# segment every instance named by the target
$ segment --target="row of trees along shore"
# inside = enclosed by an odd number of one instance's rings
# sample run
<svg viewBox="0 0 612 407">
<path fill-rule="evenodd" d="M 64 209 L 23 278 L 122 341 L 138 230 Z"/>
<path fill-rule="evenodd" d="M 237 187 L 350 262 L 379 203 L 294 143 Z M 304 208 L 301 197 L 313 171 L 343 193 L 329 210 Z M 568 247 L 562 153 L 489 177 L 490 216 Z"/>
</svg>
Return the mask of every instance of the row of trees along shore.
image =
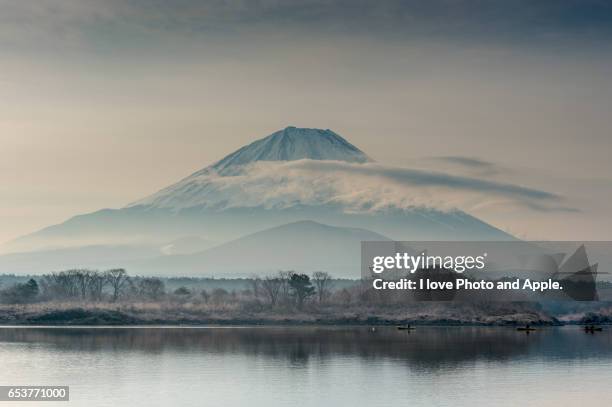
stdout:
<svg viewBox="0 0 612 407">
<path fill-rule="evenodd" d="M 311 276 L 291 271 L 281 271 L 263 278 L 255 277 L 248 279 L 248 288 L 239 291 L 220 288 L 198 290 L 189 286 L 182 286 L 168 292 L 162 279 L 154 277 L 132 277 L 123 269 L 114 269 L 103 271 L 76 269 L 47 274 L 36 278 L 30 278 L 26 283 L 18 283 L 0 290 L 0 302 L 7 304 L 24 304 L 40 302 L 61 301 L 88 302 L 171 301 L 222 304 L 227 303 L 253 303 L 274 308 L 291 306 L 301 309 L 307 304 L 323 304 L 330 300 L 346 302 L 346 296 L 351 294 L 345 289 L 334 292 L 332 278 L 327 272 L 316 271 Z"/>
</svg>

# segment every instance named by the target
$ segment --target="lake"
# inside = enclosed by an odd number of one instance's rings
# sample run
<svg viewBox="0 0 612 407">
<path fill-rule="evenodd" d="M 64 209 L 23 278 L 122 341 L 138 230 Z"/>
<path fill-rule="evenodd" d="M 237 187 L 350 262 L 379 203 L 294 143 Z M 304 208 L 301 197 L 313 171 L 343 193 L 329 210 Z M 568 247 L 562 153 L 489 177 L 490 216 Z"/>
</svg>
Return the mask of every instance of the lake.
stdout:
<svg viewBox="0 0 612 407">
<path fill-rule="evenodd" d="M 132 406 L 396 406 L 568 406 L 591 402 L 595 405 L 612 405 L 612 330 L 588 334 L 574 326 L 556 328 L 543 328 L 531 333 L 519 332 L 511 328 L 491 327 L 419 327 L 413 331 L 399 331 L 392 327 L 378 327 L 374 333 L 368 327 L 238 327 L 166 328 L 161 327 L 89 328 L 0 327 L 0 385 L 70 385 L 70 402 L 4 403 L 8 405 Z"/>
</svg>

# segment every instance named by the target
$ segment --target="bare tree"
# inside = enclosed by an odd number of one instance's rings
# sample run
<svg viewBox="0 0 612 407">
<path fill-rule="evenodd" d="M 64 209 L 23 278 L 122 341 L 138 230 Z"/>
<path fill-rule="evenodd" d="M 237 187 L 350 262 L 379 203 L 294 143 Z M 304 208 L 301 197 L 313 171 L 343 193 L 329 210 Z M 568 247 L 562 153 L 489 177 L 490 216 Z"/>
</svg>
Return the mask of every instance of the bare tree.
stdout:
<svg viewBox="0 0 612 407">
<path fill-rule="evenodd" d="M 127 286 L 129 282 L 129 277 L 124 269 L 112 269 L 105 272 L 105 276 L 107 281 L 111 287 L 112 291 L 112 295 L 113 301 L 117 301 L 123 290 Z"/>
<path fill-rule="evenodd" d="M 138 281 L 138 294 L 142 297 L 150 299 L 155 300 L 162 298 L 165 293 L 165 284 L 161 279 L 153 277 L 143 278 Z"/>
<path fill-rule="evenodd" d="M 277 304 L 283 283 L 282 279 L 279 277 L 273 277 L 267 276 L 261 283 L 262 288 L 271 306 L 273 307 Z"/>
<path fill-rule="evenodd" d="M 77 288 L 79 293 L 79 295 L 82 299 L 86 299 L 88 294 L 88 289 L 91 271 L 87 270 L 73 270 L 72 273 L 74 280 L 75 278 Z"/>
<path fill-rule="evenodd" d="M 350 304 L 352 300 L 352 295 L 350 291 L 348 289 L 344 288 L 338 294 L 340 300 L 343 305 L 346 306 L 350 305 Z"/>
<path fill-rule="evenodd" d="M 319 304 L 320 304 L 328 297 L 330 293 L 331 283 L 331 276 L 327 273 L 322 271 L 318 271 L 313 273 L 313 281 L 317 291 L 317 295 Z"/>
<path fill-rule="evenodd" d="M 229 296 L 230 295 L 227 290 L 226 290 L 222 288 L 217 288 L 212 291 L 212 293 L 211 297 L 213 304 L 218 305 L 225 302 Z"/>
<path fill-rule="evenodd" d="M 102 298 L 104 288 L 107 283 L 106 275 L 101 273 L 97 271 L 92 271 L 87 274 L 87 286 L 88 294 L 91 299 L 99 302 Z"/>
<path fill-rule="evenodd" d="M 289 284 L 291 277 L 294 273 L 294 271 L 278 271 L 278 278 L 280 279 L 281 283 L 279 299 L 286 303 L 290 301 L 291 295 L 291 288 Z"/>
<path fill-rule="evenodd" d="M 251 287 L 252 293 L 254 298 L 257 299 L 260 297 L 262 285 L 262 281 L 259 277 L 255 276 L 249 280 L 249 284 Z"/>
<path fill-rule="evenodd" d="M 88 270 L 66 270 L 68 271 L 56 272 L 43 276 L 42 285 L 46 294 L 47 295 L 56 298 L 70 299 L 81 298 L 86 298 L 89 291 L 89 276 L 91 272 Z"/>
</svg>

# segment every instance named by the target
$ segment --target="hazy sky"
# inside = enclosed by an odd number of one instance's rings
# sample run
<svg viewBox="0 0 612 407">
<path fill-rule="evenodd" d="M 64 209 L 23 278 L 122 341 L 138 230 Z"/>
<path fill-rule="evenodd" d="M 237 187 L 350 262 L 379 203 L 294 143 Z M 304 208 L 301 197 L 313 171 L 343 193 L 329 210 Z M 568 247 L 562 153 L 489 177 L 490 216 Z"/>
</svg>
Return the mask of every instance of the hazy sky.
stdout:
<svg viewBox="0 0 612 407">
<path fill-rule="evenodd" d="M 128 1 L 78 0 L 21 2 L 0 0 L 0 242 L 76 215 L 105 207 L 120 207 L 149 194 L 217 160 L 246 143 L 289 125 L 333 129 L 378 161 L 393 166 L 442 169 L 453 173 L 512 183 L 560 195 L 558 209 L 480 205 L 465 210 L 520 237 L 560 239 L 612 239 L 612 159 L 612 3 L 604 1 L 462 1 L 458 0 L 410 1 Z"/>
</svg>

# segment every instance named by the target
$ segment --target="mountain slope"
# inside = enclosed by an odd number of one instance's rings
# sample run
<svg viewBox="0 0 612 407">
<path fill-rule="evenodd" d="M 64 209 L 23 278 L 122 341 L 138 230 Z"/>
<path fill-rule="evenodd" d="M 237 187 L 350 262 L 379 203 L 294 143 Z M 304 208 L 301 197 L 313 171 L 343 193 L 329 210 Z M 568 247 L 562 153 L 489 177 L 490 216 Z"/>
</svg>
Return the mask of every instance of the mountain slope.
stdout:
<svg viewBox="0 0 612 407">
<path fill-rule="evenodd" d="M 387 201 L 389 194 L 384 183 L 376 178 L 365 185 L 364 175 L 372 165 L 367 155 L 333 131 L 288 127 L 235 151 L 219 161 L 154 194 L 120 209 L 106 209 L 74 217 L 60 224 L 50 226 L 32 234 L 15 240 L 1 249 L 6 252 L 90 246 L 123 247 L 148 247 L 157 250 L 175 239 L 182 243 L 187 235 L 196 241 L 226 242 L 264 229 L 298 221 L 307 220 L 344 227 L 367 229 L 396 240 L 506 240 L 512 237 L 498 229 L 458 209 L 442 210 L 432 207 L 404 205 L 411 200 Z M 323 162 L 360 169 L 350 179 Z M 415 189 L 407 188 L 393 192 L 414 194 Z M 383 205 L 373 205 L 368 196 L 380 199 Z M 354 207 L 350 201 L 362 199 L 367 198 Z M 177 254 L 176 248 L 164 251 L 169 254 Z M 367 189 L 372 187 L 380 189 L 372 193 Z M 133 258 L 140 258 L 140 253 L 134 253 Z"/>
<path fill-rule="evenodd" d="M 249 173 L 250 166 L 264 162 L 281 162 L 303 160 L 329 160 L 353 163 L 363 163 L 371 161 L 363 152 L 333 131 L 316 129 L 287 127 L 241 148 L 212 165 L 202 169 L 174 184 L 169 186 L 158 192 L 141 200 L 132 203 L 127 207 L 140 206 L 158 208 L 165 208 L 180 209 L 198 206 L 213 207 L 222 207 L 240 192 L 233 189 L 228 190 L 226 183 L 231 182 L 224 178 L 243 176 Z"/>
<path fill-rule="evenodd" d="M 300 221 L 260 231 L 195 254 L 166 256 L 143 262 L 132 264 L 129 270 L 142 274 L 199 276 L 203 275 L 228 276 L 247 276 L 255 274 L 270 274 L 280 270 L 291 270 L 303 272 L 310 272 L 319 270 L 326 271 L 337 277 L 360 278 L 360 255 L 361 241 L 381 241 L 390 239 L 377 233 L 364 229 L 330 226 L 311 221 Z"/>
<path fill-rule="evenodd" d="M 395 240 L 503 240 L 514 239 L 510 235 L 462 211 L 441 211 L 423 208 L 411 209 L 392 209 L 373 213 L 346 213 L 341 206 L 296 206 L 286 208 L 274 208 L 248 207 L 220 210 L 194 207 L 175 211 L 168 209 L 133 207 L 118 209 L 107 209 L 74 217 L 61 224 L 50 226 L 35 233 L 15 240 L 9 246 L 11 252 L 36 250 L 49 247 L 71 247 L 108 244 L 133 246 L 143 244 L 159 247 L 170 241 L 189 236 L 199 236 L 211 241 L 224 242 L 267 228 L 302 220 L 308 220 L 345 227 L 365 228 Z"/>
</svg>

